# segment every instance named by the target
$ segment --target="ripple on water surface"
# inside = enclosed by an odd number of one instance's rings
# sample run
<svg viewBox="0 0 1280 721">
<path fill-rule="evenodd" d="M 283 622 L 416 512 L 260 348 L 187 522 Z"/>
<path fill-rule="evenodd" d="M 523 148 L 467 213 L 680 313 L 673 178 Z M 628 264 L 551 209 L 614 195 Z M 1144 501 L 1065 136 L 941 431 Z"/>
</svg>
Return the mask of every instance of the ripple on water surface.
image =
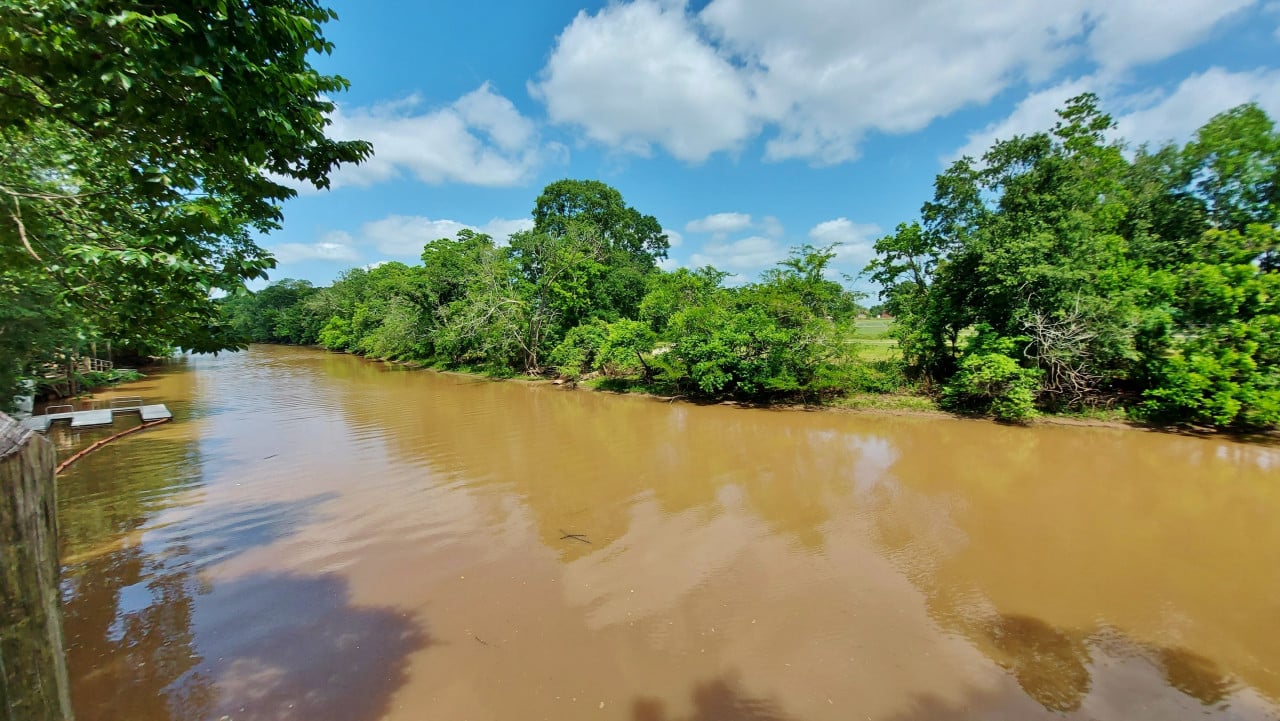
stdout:
<svg viewBox="0 0 1280 721">
<path fill-rule="evenodd" d="M 147 378 L 139 392 L 173 407 L 176 422 L 122 440 L 87 458 L 59 480 L 67 628 L 76 712 L 80 719 L 378 721 L 382 719 L 573 719 L 668 720 L 1276 718 L 1280 687 L 1280 490 L 1277 449 L 1223 440 L 1097 429 L 1011 428 L 978 422 L 750 410 L 669 403 L 399 368 L 307 349 L 256 346 L 245 353 L 195 358 Z"/>
</svg>

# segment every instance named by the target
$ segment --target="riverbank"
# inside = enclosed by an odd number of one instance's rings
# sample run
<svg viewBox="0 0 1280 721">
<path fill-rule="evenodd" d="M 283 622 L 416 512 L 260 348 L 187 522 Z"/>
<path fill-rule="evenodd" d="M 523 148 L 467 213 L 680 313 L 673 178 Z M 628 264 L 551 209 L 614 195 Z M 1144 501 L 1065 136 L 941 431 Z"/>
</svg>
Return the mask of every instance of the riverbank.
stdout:
<svg viewBox="0 0 1280 721">
<path fill-rule="evenodd" d="M 473 368 L 444 367 L 415 361 L 381 359 L 341 352 L 368 361 L 440 373 L 493 380 L 557 386 L 569 391 L 641 396 L 668 402 L 812 412 L 818 411 L 886 416 L 979 420 L 998 425 L 1047 426 L 1118 429 L 1183 435 L 1226 437 L 1253 443 L 1280 444 L 1280 430 L 1243 432 L 1191 425 L 1161 425 L 1131 418 L 1121 409 L 1091 409 L 1085 412 L 1063 414 L 1041 413 L 1020 423 L 1006 424 L 988 415 L 955 413 L 941 408 L 933 397 L 918 393 L 855 393 L 817 403 L 807 403 L 781 400 L 772 402 L 706 398 L 694 395 L 664 394 L 652 389 L 636 379 L 595 377 L 576 382 L 540 376 L 500 375 Z M 314 348 L 330 353 L 335 352 L 319 347 Z"/>
<path fill-rule="evenodd" d="M 131 368 L 121 368 L 98 371 L 76 371 L 73 384 L 65 377 L 54 379 L 36 379 L 31 398 L 33 405 L 47 405 L 53 403 L 80 401 L 92 398 L 95 392 L 144 379 L 147 375 Z"/>
</svg>

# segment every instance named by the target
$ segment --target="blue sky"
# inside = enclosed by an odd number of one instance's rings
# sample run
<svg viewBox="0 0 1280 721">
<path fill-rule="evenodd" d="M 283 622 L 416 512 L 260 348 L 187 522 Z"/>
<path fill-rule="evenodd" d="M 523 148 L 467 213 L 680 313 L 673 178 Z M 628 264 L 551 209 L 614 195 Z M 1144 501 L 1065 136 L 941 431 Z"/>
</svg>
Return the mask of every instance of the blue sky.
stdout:
<svg viewBox="0 0 1280 721">
<path fill-rule="evenodd" d="M 750 280 L 800 242 L 839 243 L 838 270 L 854 275 L 865 265 L 875 238 L 916 214 L 944 163 L 964 152 L 979 154 L 993 139 L 1047 128 L 1062 100 L 1086 90 L 1098 92 L 1126 138 L 1143 143 L 1185 138 L 1213 114 L 1251 99 L 1280 119 L 1280 2 L 1270 0 L 1060 0 L 1054 3 L 983 0 L 710 0 L 638 0 L 622 3 L 332 0 L 340 18 L 324 30 L 337 49 L 315 64 L 351 80 L 351 91 L 338 97 L 330 134 L 372 140 L 376 155 L 368 164 L 339 171 L 329 192 L 306 191 L 286 204 L 284 229 L 260 240 L 280 261 L 272 280 L 295 276 L 325 285 L 346 268 L 387 260 L 415 261 L 425 242 L 473 226 L 499 239 L 526 226 L 540 188 L 559 178 L 595 178 L 617 187 L 632 206 L 657 217 L 673 238 L 670 266 L 711 264 Z"/>
</svg>

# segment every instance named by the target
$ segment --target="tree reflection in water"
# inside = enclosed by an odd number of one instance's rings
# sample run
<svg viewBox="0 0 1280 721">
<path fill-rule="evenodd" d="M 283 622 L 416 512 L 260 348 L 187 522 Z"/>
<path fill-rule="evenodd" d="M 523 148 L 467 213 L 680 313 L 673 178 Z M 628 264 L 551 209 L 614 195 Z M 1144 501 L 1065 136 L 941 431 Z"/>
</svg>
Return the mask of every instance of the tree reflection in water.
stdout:
<svg viewBox="0 0 1280 721">
<path fill-rule="evenodd" d="M 1239 684 L 1224 674 L 1215 663 L 1204 657 L 1184 649 L 1176 648 L 1161 648 L 1154 652 L 1155 660 L 1164 670 L 1164 676 L 1169 685 L 1207 706 L 1221 703 L 1232 693 L 1238 689 Z"/>
<path fill-rule="evenodd" d="M 210 509 L 200 505 L 185 507 L 177 499 L 194 484 L 167 485 L 144 472 L 117 476 L 131 479 L 91 495 L 86 483 L 64 521 L 64 546 L 80 561 L 68 570 L 63 591 L 74 709 L 80 720 L 187 721 L 231 715 L 239 721 L 305 719 L 312 721 L 374 721 L 385 714 L 391 695 L 406 680 L 408 656 L 429 644 L 428 635 L 414 619 L 392 609 L 351 606 L 346 581 L 337 576 L 253 575 L 209 584 L 200 571 L 252 548 L 270 545 L 308 521 L 327 496 L 315 496 L 294 502 L 233 505 Z"/>
<path fill-rule="evenodd" d="M 1010 672 L 1024 691 L 1047 709 L 1059 712 L 1067 712 L 1079 709 L 1083 699 L 1090 689 L 1089 652 L 1084 642 L 1037 619 L 1024 616 L 1000 615 L 985 630 L 997 652 L 996 662 Z"/>
<path fill-rule="evenodd" d="M 724 678 L 720 678 L 696 685 L 692 693 L 693 712 L 679 721 L 792 721 L 791 717 L 783 715 L 774 703 L 767 699 L 752 697 L 743 692 L 736 681 Z M 640 698 L 633 703 L 632 721 L 678 721 L 669 716 L 662 701 L 649 698 Z"/>
</svg>

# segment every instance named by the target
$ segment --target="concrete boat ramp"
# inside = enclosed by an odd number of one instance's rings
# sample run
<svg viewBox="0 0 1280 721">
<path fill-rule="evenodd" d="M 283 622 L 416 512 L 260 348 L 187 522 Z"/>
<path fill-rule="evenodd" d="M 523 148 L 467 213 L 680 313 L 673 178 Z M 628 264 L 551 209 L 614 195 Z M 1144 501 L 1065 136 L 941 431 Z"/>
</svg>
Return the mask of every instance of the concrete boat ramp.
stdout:
<svg viewBox="0 0 1280 721">
<path fill-rule="evenodd" d="M 79 410 L 69 405 L 49 406 L 44 414 L 31 416 L 20 421 L 23 427 L 40 432 L 47 432 L 54 422 L 69 421 L 70 428 L 77 429 L 112 425 L 116 416 L 123 414 L 138 414 L 143 422 L 171 419 L 173 415 L 164 404 L 147 404 L 139 397 L 129 397 L 112 399 L 104 402 L 105 406 Z"/>
</svg>

